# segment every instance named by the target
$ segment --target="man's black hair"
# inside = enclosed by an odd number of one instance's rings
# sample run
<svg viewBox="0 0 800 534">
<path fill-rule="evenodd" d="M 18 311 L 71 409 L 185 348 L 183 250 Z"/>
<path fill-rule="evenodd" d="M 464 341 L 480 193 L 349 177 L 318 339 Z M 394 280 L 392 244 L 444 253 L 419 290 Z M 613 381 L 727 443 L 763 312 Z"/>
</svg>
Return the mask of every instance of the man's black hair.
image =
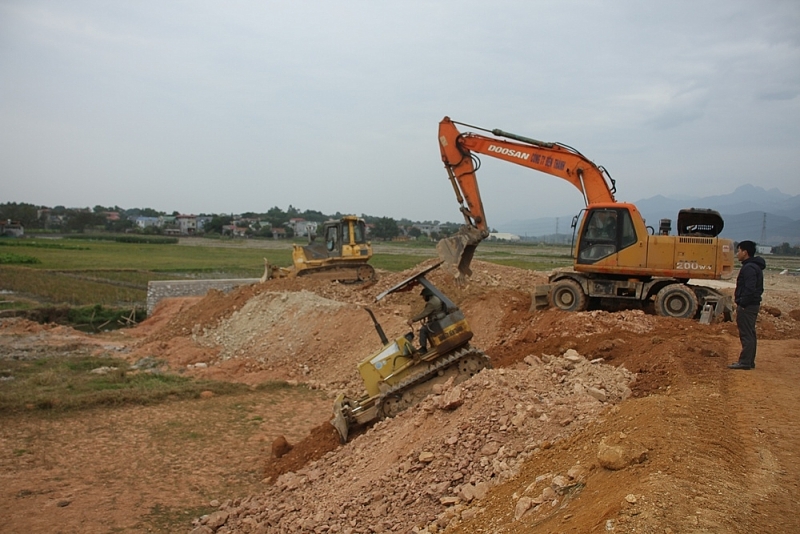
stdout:
<svg viewBox="0 0 800 534">
<path fill-rule="evenodd" d="M 739 243 L 737 247 L 738 248 L 748 253 L 748 257 L 754 257 L 756 252 L 756 243 L 750 240 L 746 240 Z"/>
</svg>

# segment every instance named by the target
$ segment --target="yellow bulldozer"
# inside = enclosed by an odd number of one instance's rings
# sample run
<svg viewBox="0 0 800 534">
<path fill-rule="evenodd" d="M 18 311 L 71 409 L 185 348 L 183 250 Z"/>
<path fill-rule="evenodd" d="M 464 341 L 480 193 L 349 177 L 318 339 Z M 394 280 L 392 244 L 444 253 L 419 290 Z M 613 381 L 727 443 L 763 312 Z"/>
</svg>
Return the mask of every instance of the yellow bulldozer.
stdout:
<svg viewBox="0 0 800 534">
<path fill-rule="evenodd" d="M 491 365 L 487 355 L 469 344 L 473 334 L 462 311 L 443 293 L 424 276 L 440 266 L 440 262 L 408 278 L 376 297 L 376 302 L 393 293 L 411 290 L 420 286 L 434 295 L 442 302 L 443 318 L 428 322 L 426 326 L 431 334 L 428 339 L 430 345 L 424 353 L 413 345 L 413 331 L 392 340 L 388 339 L 374 314 L 369 308 L 365 308 L 372 320 L 382 343 L 381 348 L 358 364 L 358 369 L 365 387 L 363 395 L 355 400 L 340 394 L 334 403 L 332 424 L 339 433 L 342 443 L 346 442 L 351 433 L 376 421 L 394 416 L 425 398 L 432 391 L 434 384 L 442 384 L 453 378 L 453 384 L 462 382 Z"/>
<path fill-rule="evenodd" d="M 309 277 L 340 281 L 344 283 L 361 283 L 375 280 L 375 269 L 368 263 L 373 254 L 371 244 L 366 238 L 366 225 L 364 220 L 355 216 L 347 215 L 338 220 L 324 222 L 320 234 L 322 240 L 318 241 L 316 235 L 310 235 L 309 244 L 305 245 L 294 244 L 292 253 L 293 267 L 287 268 L 273 266 L 265 257 L 265 270 L 262 280 L 291 277 Z"/>
</svg>

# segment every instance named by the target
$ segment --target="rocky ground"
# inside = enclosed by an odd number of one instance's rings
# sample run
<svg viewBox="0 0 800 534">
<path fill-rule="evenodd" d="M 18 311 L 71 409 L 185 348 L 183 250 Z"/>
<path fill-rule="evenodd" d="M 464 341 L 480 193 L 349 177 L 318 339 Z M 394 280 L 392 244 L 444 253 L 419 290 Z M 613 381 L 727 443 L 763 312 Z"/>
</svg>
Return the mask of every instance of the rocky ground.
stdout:
<svg viewBox="0 0 800 534">
<path fill-rule="evenodd" d="M 725 368 L 739 354 L 735 326 L 729 322 L 707 325 L 658 317 L 641 310 L 564 313 L 552 310 L 530 312 L 530 289 L 548 275 L 475 261 L 472 282 L 457 287 L 443 271 L 429 277 L 461 307 L 475 333 L 473 344 L 491 356 L 493 367 L 458 385 L 445 384 L 419 405 L 394 418 L 380 422 L 342 446 L 329 423 L 331 399 L 341 391 L 355 398 L 363 389 L 354 366 L 381 346 L 365 308 L 370 306 L 390 338 L 408 331 L 404 320 L 422 305 L 416 292 L 394 294 L 376 303 L 374 297 L 409 275 L 384 273 L 370 288 L 301 280 L 276 280 L 198 299 L 166 300 L 149 319 L 128 333 L 90 338 L 92 343 L 136 361 L 146 357 L 165 360 L 169 368 L 200 377 L 256 383 L 277 379 L 306 385 L 323 399 L 328 408 L 297 417 L 294 425 L 271 424 L 263 427 L 263 456 L 257 461 L 261 480 L 246 494 L 214 495 L 214 512 L 187 519 L 184 532 L 345 532 L 800 532 L 800 521 L 795 514 L 800 473 L 800 426 L 796 387 L 800 372 L 800 278 L 769 274 L 758 326 L 760 337 L 758 369 L 744 373 Z M 7 321 L 0 327 L 0 339 L 52 348 L 53 335 L 80 337 L 76 332 Z M 273 413 L 293 414 L 299 399 L 290 397 L 268 409 Z M 26 475 L 11 459 L 3 463 L 7 479 Z M 279 458 L 269 448 L 284 436 L 288 442 Z M 196 459 L 219 467 L 222 458 Z M 92 516 L 89 502 L 83 517 Z"/>
</svg>

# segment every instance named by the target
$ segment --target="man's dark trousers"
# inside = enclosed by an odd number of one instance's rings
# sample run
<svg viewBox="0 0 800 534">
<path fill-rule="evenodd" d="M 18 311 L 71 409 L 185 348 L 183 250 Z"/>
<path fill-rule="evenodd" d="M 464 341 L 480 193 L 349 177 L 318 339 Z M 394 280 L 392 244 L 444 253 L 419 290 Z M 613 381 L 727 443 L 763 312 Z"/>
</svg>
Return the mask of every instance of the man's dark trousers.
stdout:
<svg viewBox="0 0 800 534">
<path fill-rule="evenodd" d="M 736 314 L 736 321 L 742 348 L 738 363 L 754 368 L 757 345 L 756 330 L 756 321 L 759 311 L 760 305 L 751 305 L 746 307 L 742 306 L 737 307 Z"/>
</svg>

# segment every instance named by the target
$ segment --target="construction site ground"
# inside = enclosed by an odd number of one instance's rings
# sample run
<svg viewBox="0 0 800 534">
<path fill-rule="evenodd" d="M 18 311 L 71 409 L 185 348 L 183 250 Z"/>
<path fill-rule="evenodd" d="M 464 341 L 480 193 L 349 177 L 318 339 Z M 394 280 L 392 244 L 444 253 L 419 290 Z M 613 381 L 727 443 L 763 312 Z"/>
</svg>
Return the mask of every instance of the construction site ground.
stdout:
<svg viewBox="0 0 800 534">
<path fill-rule="evenodd" d="M 0 369 L 4 358 L 44 358 L 54 355 L 93 354 L 159 362 L 161 371 L 254 385 L 281 380 L 289 385 L 227 396 L 206 395 L 149 406 L 106 407 L 77 412 L 2 414 L 0 433 L 0 532 L 370 533 L 375 532 L 458 533 L 578 532 L 697 533 L 800 532 L 800 277 L 767 273 L 764 300 L 758 323 L 758 368 L 747 372 L 726 369 L 738 357 L 739 345 L 734 322 L 709 324 L 659 317 L 645 310 L 531 311 L 531 289 L 548 274 L 474 261 L 474 274 L 468 286 L 457 286 L 439 269 L 429 277 L 462 308 L 475 334 L 472 344 L 490 355 L 493 367 L 458 385 L 445 384 L 417 406 L 361 432 L 343 446 L 329 423 L 333 399 L 340 391 L 356 398 L 363 390 L 355 365 L 381 346 L 365 307 L 371 308 L 390 338 L 407 333 L 406 319 L 423 305 L 416 291 L 394 294 L 376 303 L 374 297 L 412 273 L 379 272 L 379 281 L 368 287 L 299 279 L 274 280 L 204 297 L 166 300 L 137 328 L 91 335 L 64 327 L 8 318 L 0 321 Z"/>
</svg>

